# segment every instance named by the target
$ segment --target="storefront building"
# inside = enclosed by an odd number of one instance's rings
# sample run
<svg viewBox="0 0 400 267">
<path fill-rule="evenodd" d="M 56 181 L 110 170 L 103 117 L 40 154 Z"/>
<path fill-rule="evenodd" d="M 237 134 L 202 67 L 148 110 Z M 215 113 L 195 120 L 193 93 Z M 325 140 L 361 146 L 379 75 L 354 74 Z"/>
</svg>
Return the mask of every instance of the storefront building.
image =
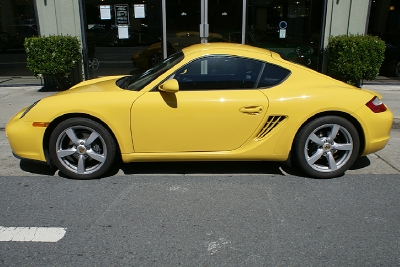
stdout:
<svg viewBox="0 0 400 267">
<path fill-rule="evenodd" d="M 205 42 L 227 42 L 244 43 L 276 51 L 288 59 L 322 72 L 325 71 L 326 62 L 323 52 L 328 42 L 328 37 L 343 34 L 390 34 L 397 37 L 400 30 L 400 5 L 398 0 L 373 0 L 365 1 L 343 0 L 199 0 L 192 1 L 180 0 L 18 0 L 0 0 L 0 31 L 1 49 L 0 72 L 11 71 L 15 75 L 25 75 L 24 65 L 23 38 L 34 36 L 63 35 L 77 36 L 82 44 L 83 59 L 82 72 L 84 79 L 113 74 L 127 74 L 150 67 L 163 58 L 191 44 Z"/>
</svg>

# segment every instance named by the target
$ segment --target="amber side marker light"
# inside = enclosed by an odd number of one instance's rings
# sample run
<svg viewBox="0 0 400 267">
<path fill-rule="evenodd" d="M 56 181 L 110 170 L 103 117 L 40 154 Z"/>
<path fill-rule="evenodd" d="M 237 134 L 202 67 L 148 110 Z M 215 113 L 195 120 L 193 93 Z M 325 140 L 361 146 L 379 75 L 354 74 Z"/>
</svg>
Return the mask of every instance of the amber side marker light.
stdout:
<svg viewBox="0 0 400 267">
<path fill-rule="evenodd" d="M 35 127 L 48 127 L 50 123 L 48 122 L 33 122 L 32 126 Z"/>
<path fill-rule="evenodd" d="M 376 96 L 374 98 L 369 101 L 366 105 L 367 106 L 375 113 L 378 113 L 386 111 L 387 109 L 386 107 L 380 99 Z"/>
</svg>

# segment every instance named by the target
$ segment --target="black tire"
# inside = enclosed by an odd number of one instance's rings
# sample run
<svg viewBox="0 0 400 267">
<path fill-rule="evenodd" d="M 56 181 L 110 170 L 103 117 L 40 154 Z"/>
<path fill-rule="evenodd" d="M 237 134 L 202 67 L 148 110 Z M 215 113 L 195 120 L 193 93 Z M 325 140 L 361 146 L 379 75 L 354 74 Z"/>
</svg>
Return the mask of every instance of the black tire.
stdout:
<svg viewBox="0 0 400 267">
<path fill-rule="evenodd" d="M 115 140 L 109 132 L 100 124 L 92 120 L 85 118 L 71 118 L 60 123 L 54 130 L 51 135 L 49 142 L 50 157 L 54 165 L 65 175 L 70 178 L 77 179 L 93 179 L 102 177 L 109 171 L 116 158 L 117 149 Z"/>
<path fill-rule="evenodd" d="M 148 67 L 152 67 L 156 65 L 160 62 L 162 61 L 162 57 L 161 53 L 156 53 L 152 55 L 151 55 L 149 59 L 148 65 L 150 66 Z"/>
<path fill-rule="evenodd" d="M 344 118 L 336 116 L 327 116 L 318 118 L 307 123 L 297 134 L 294 140 L 293 147 L 294 162 L 308 175 L 315 178 L 331 178 L 340 176 L 353 165 L 358 156 L 360 147 L 360 141 L 358 133 L 354 125 Z"/>
<path fill-rule="evenodd" d="M 395 61 L 394 73 L 395 77 L 400 77 L 400 60 L 396 62 Z"/>
</svg>

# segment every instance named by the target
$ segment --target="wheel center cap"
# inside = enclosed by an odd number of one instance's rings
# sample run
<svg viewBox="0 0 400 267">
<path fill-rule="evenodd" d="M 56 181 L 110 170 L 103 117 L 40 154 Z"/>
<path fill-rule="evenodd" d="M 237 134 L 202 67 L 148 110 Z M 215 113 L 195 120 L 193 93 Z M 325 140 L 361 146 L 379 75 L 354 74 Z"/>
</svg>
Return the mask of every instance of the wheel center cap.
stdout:
<svg viewBox="0 0 400 267">
<path fill-rule="evenodd" d="M 324 144 L 323 150 L 324 148 L 325 151 L 329 151 L 331 149 L 331 145 L 329 144 Z"/>
<path fill-rule="evenodd" d="M 77 150 L 79 154 L 84 154 L 86 152 L 86 148 L 84 146 L 80 145 L 80 147 L 79 145 Z"/>
</svg>

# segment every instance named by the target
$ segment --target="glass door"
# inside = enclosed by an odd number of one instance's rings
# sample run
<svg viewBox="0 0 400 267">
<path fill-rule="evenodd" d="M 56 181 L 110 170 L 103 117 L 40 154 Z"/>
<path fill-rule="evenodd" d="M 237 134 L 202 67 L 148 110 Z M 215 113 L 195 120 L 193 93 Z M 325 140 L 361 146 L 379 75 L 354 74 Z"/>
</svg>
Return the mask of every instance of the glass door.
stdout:
<svg viewBox="0 0 400 267">
<path fill-rule="evenodd" d="M 161 42 L 161 31 L 162 27 L 161 16 L 161 6 L 160 1 L 156 0 L 84 0 L 84 15 L 86 50 L 86 64 L 88 73 L 87 78 L 93 78 L 111 75 L 124 75 L 136 73 L 139 64 L 135 60 L 135 55 L 140 53 L 150 47 L 159 46 Z"/>
<path fill-rule="evenodd" d="M 175 0 L 163 0 L 161 10 L 162 16 L 163 37 L 160 43 L 154 44 L 135 54 L 133 57 L 134 64 L 138 72 L 153 66 L 169 55 L 179 51 L 183 48 L 197 43 L 214 42 L 231 42 L 223 37 L 228 33 L 233 32 L 242 33 L 243 0 L 219 0 L 215 1 L 201 0 L 197 1 Z"/>
<path fill-rule="evenodd" d="M 168 50 L 168 54 L 175 51 L 179 51 L 183 48 L 192 44 L 210 42 L 229 42 L 231 41 L 223 37 L 231 32 L 237 32 L 241 34 L 242 30 L 242 20 L 243 0 L 218 0 L 214 1 L 202 0 L 197 2 L 193 1 L 175 0 L 166 0 L 167 4 L 166 13 L 166 30 Z"/>
</svg>

